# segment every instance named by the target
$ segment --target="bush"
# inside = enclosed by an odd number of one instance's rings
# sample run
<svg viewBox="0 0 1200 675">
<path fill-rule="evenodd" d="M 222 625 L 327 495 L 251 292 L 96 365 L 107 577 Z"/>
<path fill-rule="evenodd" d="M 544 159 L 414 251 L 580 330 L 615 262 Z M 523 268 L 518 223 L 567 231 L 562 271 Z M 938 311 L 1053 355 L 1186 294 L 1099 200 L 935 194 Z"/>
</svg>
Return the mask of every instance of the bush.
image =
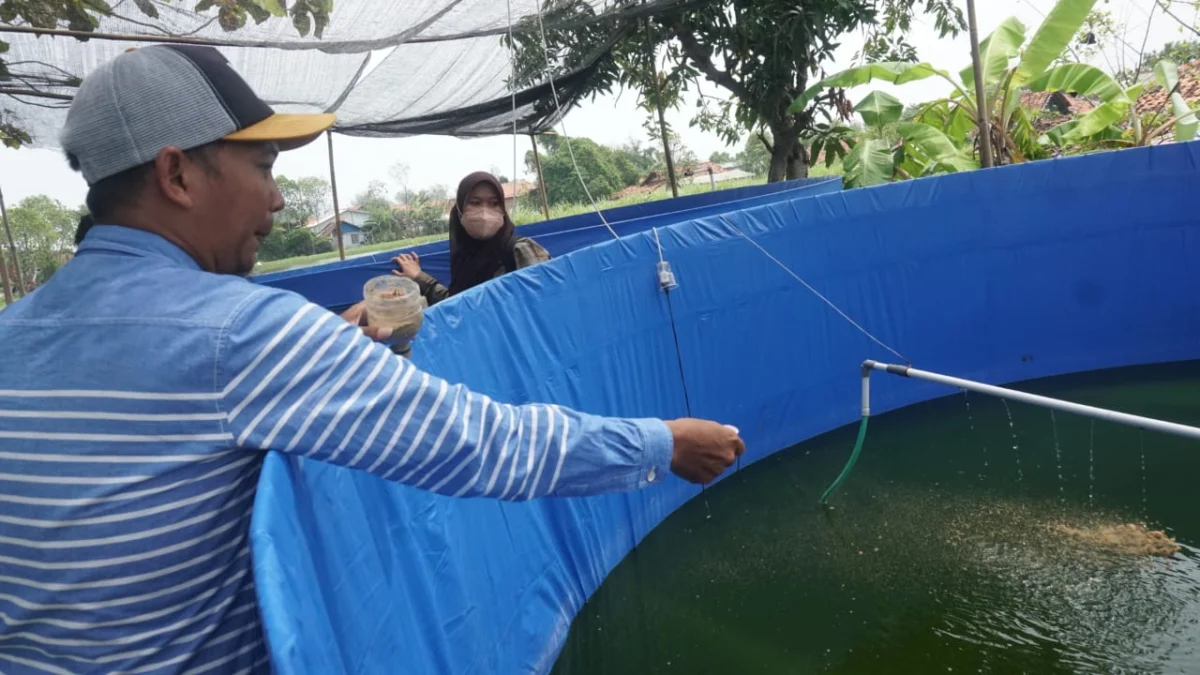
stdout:
<svg viewBox="0 0 1200 675">
<path fill-rule="evenodd" d="M 265 261 L 330 252 L 334 249 L 334 244 L 330 239 L 316 235 L 310 230 L 302 228 L 294 229 L 274 229 L 263 241 L 259 250 L 259 259 Z"/>
</svg>

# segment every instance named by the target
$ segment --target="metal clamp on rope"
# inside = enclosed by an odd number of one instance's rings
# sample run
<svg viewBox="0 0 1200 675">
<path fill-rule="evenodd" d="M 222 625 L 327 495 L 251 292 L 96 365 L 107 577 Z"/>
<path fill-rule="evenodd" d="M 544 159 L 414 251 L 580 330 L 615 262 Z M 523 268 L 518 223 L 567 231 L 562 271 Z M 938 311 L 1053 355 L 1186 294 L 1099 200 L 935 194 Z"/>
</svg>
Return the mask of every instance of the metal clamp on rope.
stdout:
<svg viewBox="0 0 1200 675">
<path fill-rule="evenodd" d="M 657 265 L 657 269 L 658 279 L 661 287 L 664 291 L 668 291 L 678 287 L 678 283 L 668 261 L 662 260 Z"/>
</svg>

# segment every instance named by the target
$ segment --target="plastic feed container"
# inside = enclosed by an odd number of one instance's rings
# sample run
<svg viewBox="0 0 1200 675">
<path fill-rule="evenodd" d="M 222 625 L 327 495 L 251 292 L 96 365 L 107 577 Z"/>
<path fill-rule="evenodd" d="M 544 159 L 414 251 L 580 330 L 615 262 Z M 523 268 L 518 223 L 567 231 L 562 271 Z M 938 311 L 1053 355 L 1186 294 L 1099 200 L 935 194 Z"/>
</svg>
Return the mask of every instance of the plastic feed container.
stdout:
<svg viewBox="0 0 1200 675">
<path fill-rule="evenodd" d="M 364 285 L 363 295 L 366 306 L 368 326 L 380 328 L 385 327 L 393 329 L 392 341 L 395 346 L 404 347 L 414 338 L 423 323 L 423 310 L 425 303 L 417 284 L 410 279 L 393 275 L 374 277 Z"/>
</svg>

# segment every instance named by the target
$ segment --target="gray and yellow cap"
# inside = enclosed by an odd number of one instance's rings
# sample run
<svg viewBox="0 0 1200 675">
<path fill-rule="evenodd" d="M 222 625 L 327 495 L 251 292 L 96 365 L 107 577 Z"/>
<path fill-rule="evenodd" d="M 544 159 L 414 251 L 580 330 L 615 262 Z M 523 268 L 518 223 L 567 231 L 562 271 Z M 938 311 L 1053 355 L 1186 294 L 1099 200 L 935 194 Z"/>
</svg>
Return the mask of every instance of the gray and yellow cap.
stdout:
<svg viewBox="0 0 1200 675">
<path fill-rule="evenodd" d="M 152 161 L 165 146 L 186 150 L 218 141 L 275 142 L 281 150 L 290 150 L 309 143 L 334 124 L 333 114 L 276 114 L 231 67 L 223 55 L 212 47 L 181 45 L 156 45 L 127 51 L 94 70 L 83 81 L 71 105 L 60 138 L 61 148 L 76 159 L 88 185 Z"/>
</svg>

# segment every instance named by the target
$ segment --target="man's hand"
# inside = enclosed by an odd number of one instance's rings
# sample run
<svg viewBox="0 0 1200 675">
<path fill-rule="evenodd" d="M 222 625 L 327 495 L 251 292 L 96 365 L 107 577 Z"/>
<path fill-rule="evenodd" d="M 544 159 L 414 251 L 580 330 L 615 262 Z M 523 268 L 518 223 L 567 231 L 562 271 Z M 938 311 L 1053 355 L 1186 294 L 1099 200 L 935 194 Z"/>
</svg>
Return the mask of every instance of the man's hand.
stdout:
<svg viewBox="0 0 1200 675">
<path fill-rule="evenodd" d="M 674 447 L 671 470 L 680 477 L 694 483 L 709 483 L 722 473 L 745 451 L 745 444 L 734 427 L 692 418 L 666 422 L 674 438 Z"/>
<path fill-rule="evenodd" d="M 386 342 L 392 337 L 393 329 L 389 327 L 372 327 L 368 326 L 367 314 L 365 300 L 352 306 L 340 315 L 345 320 L 353 325 L 359 326 L 365 335 L 373 340 L 380 342 Z"/>
</svg>

